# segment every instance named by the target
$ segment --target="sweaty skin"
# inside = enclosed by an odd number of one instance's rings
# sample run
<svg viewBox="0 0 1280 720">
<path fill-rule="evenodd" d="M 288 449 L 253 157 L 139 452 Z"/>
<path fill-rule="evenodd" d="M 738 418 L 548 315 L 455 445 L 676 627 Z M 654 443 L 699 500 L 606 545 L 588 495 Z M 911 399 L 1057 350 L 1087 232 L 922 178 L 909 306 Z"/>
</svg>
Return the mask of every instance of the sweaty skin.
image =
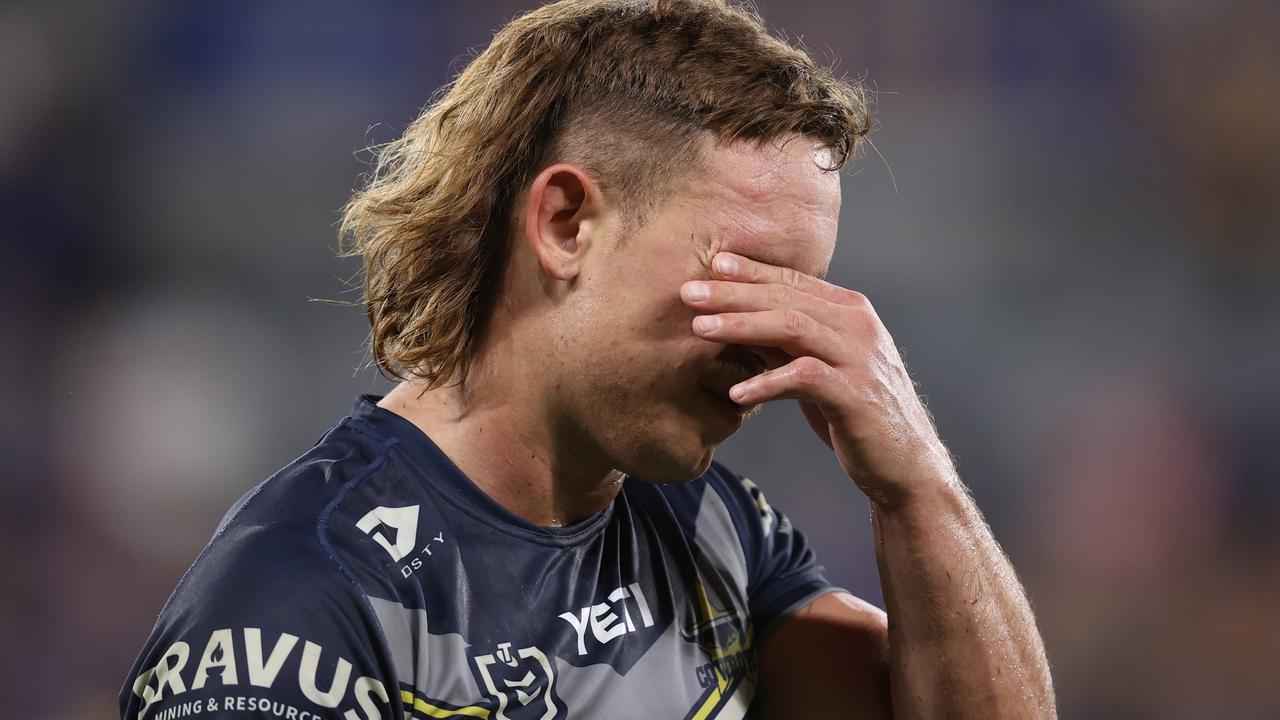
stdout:
<svg viewBox="0 0 1280 720">
<path fill-rule="evenodd" d="M 763 402 L 792 397 L 856 485 L 870 498 L 886 612 L 844 593 L 825 594 L 788 620 L 757 649 L 766 717 L 943 718 L 1051 718 L 1057 715 L 1045 653 L 1025 593 L 952 465 L 889 334 L 864 295 L 823 281 L 834 250 L 840 202 L 839 179 L 802 136 L 784 142 L 705 144 L 698 164 L 673 171 L 669 192 L 640 227 L 621 220 L 618 199 L 609 197 L 582 167 L 566 161 L 544 169 L 518 197 L 510 253 L 493 315 L 483 329 L 467 379 L 428 391 L 416 381 L 401 383 L 379 403 L 421 427 L 491 498 L 532 523 L 565 524 L 600 511 L 617 495 L 623 474 L 655 482 L 688 481 L 706 471 L 717 445 L 738 429 L 749 409 Z"/>
<path fill-rule="evenodd" d="M 890 337 L 866 297 L 788 268 L 764 264 L 730 253 L 719 253 L 712 262 L 720 280 L 684 284 L 684 300 L 700 311 L 692 326 L 699 335 L 724 342 L 779 348 L 792 359 L 780 368 L 737 385 L 729 392 L 736 401 L 749 404 L 784 398 L 798 399 L 811 426 L 832 449 L 850 477 L 870 499 L 889 629 L 887 649 L 870 630 L 886 619 L 867 603 L 836 595 L 823 596 L 769 639 L 761 653 L 767 715 L 778 718 L 837 711 L 822 693 L 844 675 L 820 662 L 805 663 L 803 672 L 793 672 L 793 660 L 820 647 L 827 660 L 838 663 L 850 646 L 862 649 L 863 657 L 888 653 L 890 702 L 872 681 L 855 686 L 864 706 L 892 718 L 1039 718 L 1056 716 L 1047 662 L 1030 607 L 1011 567 L 957 475 Z M 875 668 L 859 667 L 864 681 Z"/>
</svg>

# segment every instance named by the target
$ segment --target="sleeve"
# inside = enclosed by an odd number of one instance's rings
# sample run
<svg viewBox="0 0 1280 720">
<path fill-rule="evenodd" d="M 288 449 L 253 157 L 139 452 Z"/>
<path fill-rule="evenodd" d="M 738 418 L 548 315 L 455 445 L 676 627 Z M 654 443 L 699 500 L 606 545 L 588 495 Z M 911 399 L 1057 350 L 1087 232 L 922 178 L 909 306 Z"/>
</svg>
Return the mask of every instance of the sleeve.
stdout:
<svg viewBox="0 0 1280 720">
<path fill-rule="evenodd" d="M 757 629 L 757 641 L 762 640 L 788 618 L 824 593 L 840 590 L 829 582 L 822 567 L 804 535 L 786 516 L 771 506 L 758 486 L 749 480 L 719 465 L 721 483 L 716 485 L 735 520 L 748 569 L 748 603 L 753 623 Z"/>
<path fill-rule="evenodd" d="M 129 720 L 171 720 L 179 718 L 258 718 L 372 720 L 404 717 L 394 671 L 382 632 L 363 592 L 316 540 L 315 532 L 258 526 L 217 535 L 185 576 L 166 605 L 119 695 L 122 718 Z"/>
</svg>

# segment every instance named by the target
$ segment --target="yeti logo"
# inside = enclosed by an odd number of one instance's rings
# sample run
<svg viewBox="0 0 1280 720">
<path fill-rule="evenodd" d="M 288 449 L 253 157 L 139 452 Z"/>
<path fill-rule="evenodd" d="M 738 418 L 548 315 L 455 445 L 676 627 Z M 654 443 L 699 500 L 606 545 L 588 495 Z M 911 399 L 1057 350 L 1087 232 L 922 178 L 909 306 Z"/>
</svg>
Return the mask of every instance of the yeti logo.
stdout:
<svg viewBox="0 0 1280 720">
<path fill-rule="evenodd" d="M 414 549 L 416 541 L 419 505 L 396 508 L 381 506 L 375 508 L 364 515 L 356 524 L 358 529 L 369 535 L 389 553 L 394 561 L 398 562 Z"/>
<path fill-rule="evenodd" d="M 496 653 L 476 657 L 475 662 L 487 690 L 497 700 L 498 706 L 493 720 L 552 720 L 558 716 L 558 707 L 553 697 L 554 674 L 550 662 L 544 653 L 535 646 L 512 651 L 510 643 L 500 643 Z"/>
</svg>

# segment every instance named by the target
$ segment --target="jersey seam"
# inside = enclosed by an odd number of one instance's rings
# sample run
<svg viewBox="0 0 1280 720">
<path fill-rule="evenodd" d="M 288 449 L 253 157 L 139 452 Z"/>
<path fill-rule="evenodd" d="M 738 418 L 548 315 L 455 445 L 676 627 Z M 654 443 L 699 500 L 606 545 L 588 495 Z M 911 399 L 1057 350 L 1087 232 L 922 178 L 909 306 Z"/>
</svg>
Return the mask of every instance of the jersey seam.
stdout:
<svg viewBox="0 0 1280 720">
<path fill-rule="evenodd" d="M 339 557 L 327 537 L 327 525 L 332 514 L 336 508 L 346 497 L 355 485 L 368 478 L 372 473 L 383 464 L 390 448 L 399 441 L 392 438 L 383 441 L 375 458 L 350 480 L 343 485 L 335 496 L 322 511 L 317 521 L 317 536 L 322 547 L 328 556 L 359 590 L 367 597 L 367 592 L 360 581 L 356 579 Z"/>
<path fill-rule="evenodd" d="M 747 600 L 751 600 L 751 589 L 756 586 L 760 576 L 759 566 L 763 558 L 763 552 L 752 553 L 744 541 L 750 533 L 740 524 L 745 521 L 738 518 L 732 508 L 737 502 L 736 498 L 727 497 L 728 488 L 720 488 L 722 484 L 731 481 L 725 476 L 734 474 L 722 465 L 717 463 L 714 467 L 717 477 L 723 482 L 717 483 L 709 483 L 723 502 L 733 525 L 743 551 L 744 561 L 750 556 L 751 560 L 745 562 L 747 573 L 747 582 L 744 590 L 747 594 Z"/>
<path fill-rule="evenodd" d="M 287 471 L 293 469 L 317 448 L 332 436 L 349 419 L 349 415 L 341 420 L 331 428 L 309 449 L 298 456 L 254 487 L 233 514 L 222 519 L 210 540 L 204 545 L 182 575 L 156 616 L 158 622 L 180 590 L 185 587 L 192 573 L 201 560 L 211 549 L 214 544 L 222 537 L 233 522 L 240 517 L 269 484 L 275 481 Z"/>
<path fill-rule="evenodd" d="M 831 584 L 820 572 L 815 573 L 816 567 L 807 569 L 797 569 L 779 576 L 775 581 L 781 588 L 770 592 L 761 593 L 758 597 L 758 606 L 765 607 L 783 597 L 810 583 L 822 583 Z M 797 578 L 803 582 L 796 583 Z"/>
<path fill-rule="evenodd" d="M 753 594 L 752 589 L 757 587 L 761 577 L 760 565 L 764 562 L 765 554 L 763 549 L 754 556 L 754 563 L 748 563 L 747 601 L 749 608 L 763 608 L 812 583 L 820 583 L 821 586 L 790 604 L 780 613 L 775 613 L 759 630 L 767 635 L 777 628 L 779 619 L 798 610 L 796 604 L 808 597 L 816 598 L 834 587 L 819 568 L 816 576 L 808 569 L 793 570 L 774 578 L 775 589 Z M 745 535 L 739 523 L 747 521 L 738 519 L 729 505 L 736 500 L 725 496 L 729 489 L 719 487 L 719 483 L 710 483 L 725 504 L 731 519 L 738 531 L 740 543 Z M 725 482 L 735 481 L 736 473 L 717 463 L 715 468 L 720 479 Z M 747 548 L 743 546 L 744 558 L 749 554 Z M 796 584 L 797 579 L 804 580 Z M 762 536 L 761 543 L 766 542 Z"/>
<path fill-rule="evenodd" d="M 348 418 L 349 422 L 348 425 L 352 430 L 373 440 L 380 443 L 384 443 L 390 440 L 399 440 L 395 436 L 383 432 L 374 426 L 366 419 L 362 417 L 354 417 Z"/>
<path fill-rule="evenodd" d="M 758 630 L 755 639 L 758 646 L 763 646 L 764 641 L 781 627 L 785 622 L 793 617 L 810 604 L 825 595 L 834 592 L 841 592 L 850 593 L 847 589 L 827 583 L 814 588 L 803 594 L 798 596 L 777 613 L 763 626 Z M 804 588 L 804 584 L 791 589 Z"/>
<path fill-rule="evenodd" d="M 382 466 L 391 448 L 399 442 L 397 438 L 385 438 L 379 448 L 378 454 L 360 473 L 344 484 L 337 494 L 321 513 L 316 526 L 317 536 L 322 548 L 330 559 L 358 591 L 359 597 L 379 635 L 380 649 L 389 661 L 392 677 L 398 690 L 399 670 L 387 651 L 389 646 L 384 628 L 369 599 L 368 591 L 338 555 L 328 538 L 327 529 L 331 515 L 355 486 L 370 477 L 375 470 Z M 398 705 L 403 712 L 402 701 L 398 693 L 389 693 L 393 710 Z"/>
</svg>

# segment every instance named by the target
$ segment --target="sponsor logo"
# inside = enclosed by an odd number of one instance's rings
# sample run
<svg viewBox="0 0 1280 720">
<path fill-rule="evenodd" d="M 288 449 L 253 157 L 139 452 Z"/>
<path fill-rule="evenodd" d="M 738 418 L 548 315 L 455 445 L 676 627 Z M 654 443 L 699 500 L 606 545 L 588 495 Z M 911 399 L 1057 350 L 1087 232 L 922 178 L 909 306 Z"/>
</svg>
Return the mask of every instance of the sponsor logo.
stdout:
<svg viewBox="0 0 1280 720">
<path fill-rule="evenodd" d="M 391 507 L 379 506 L 365 514 L 356 524 L 357 528 L 368 535 L 386 550 L 395 562 L 399 562 L 414 549 L 416 541 L 419 505 L 402 507 Z"/>
<path fill-rule="evenodd" d="M 635 632 L 638 627 L 628 606 L 634 605 L 638 613 L 641 628 L 653 627 L 654 622 L 649 605 L 638 583 L 632 583 L 626 586 L 619 587 L 609 594 L 606 602 L 587 606 L 573 612 L 562 613 L 558 617 L 571 625 L 577 634 L 577 650 L 579 656 L 587 654 L 586 641 L 588 629 L 595 642 L 604 645 L 628 633 Z"/>
<path fill-rule="evenodd" d="M 436 544 L 442 544 L 445 542 L 444 533 L 440 532 L 428 541 L 428 543 L 418 550 L 415 556 L 409 558 L 399 566 L 400 573 L 402 577 L 407 578 L 423 567 L 424 561 L 421 556 L 424 555 L 429 556 L 433 556 L 432 546 Z"/>
<path fill-rule="evenodd" d="M 379 720 L 390 717 L 388 693 L 382 682 L 370 676 L 354 676 L 353 664 L 345 658 L 325 653 L 321 646 L 293 635 L 283 632 L 267 648 L 261 628 L 242 628 L 238 633 L 230 627 L 213 631 L 197 660 L 193 654 L 193 646 L 184 641 L 173 642 L 163 653 L 156 664 L 136 677 L 131 690 L 141 702 L 134 718 L 143 720 L 154 707 L 169 705 L 153 716 L 166 719 L 212 711 L 259 709 L 279 704 L 285 716 L 305 720 L 333 716 L 333 711 L 342 708 L 344 720 Z M 212 681 L 223 691 L 275 690 L 262 697 L 240 693 L 205 697 L 175 704 L 171 703 L 190 691 L 213 691 Z M 282 680 L 282 672 L 287 664 L 297 669 Z M 306 711 L 307 703 L 321 711 Z"/>
<path fill-rule="evenodd" d="M 498 703 L 493 720 L 553 720 L 559 717 L 560 707 L 555 701 L 553 692 L 555 677 L 551 664 L 546 655 L 535 646 L 512 650 L 511 643 L 500 643 L 496 652 L 475 658 L 475 663 L 485 687 Z"/>
</svg>

